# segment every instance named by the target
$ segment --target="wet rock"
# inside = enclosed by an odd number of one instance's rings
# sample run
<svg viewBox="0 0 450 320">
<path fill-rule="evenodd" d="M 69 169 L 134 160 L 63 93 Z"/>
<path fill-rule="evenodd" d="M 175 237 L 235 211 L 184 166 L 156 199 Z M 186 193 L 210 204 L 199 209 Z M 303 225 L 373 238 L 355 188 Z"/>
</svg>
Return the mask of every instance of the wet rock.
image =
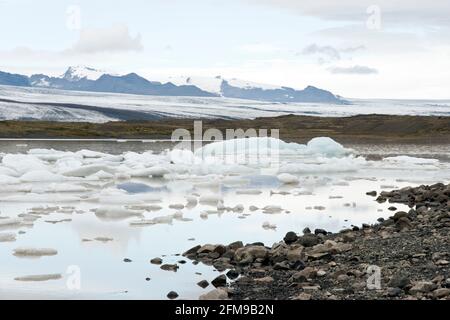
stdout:
<svg viewBox="0 0 450 320">
<path fill-rule="evenodd" d="M 153 264 L 157 265 L 161 265 L 163 261 L 161 258 L 157 257 L 158 258 L 154 258 L 150 260 L 150 263 Z"/>
<path fill-rule="evenodd" d="M 399 273 L 394 275 L 393 275 L 388 283 L 389 288 L 390 287 L 397 288 L 404 288 L 410 284 L 410 280 L 409 279 L 406 275 Z"/>
<path fill-rule="evenodd" d="M 212 285 L 217 288 L 220 287 L 226 287 L 227 283 L 227 279 L 225 275 L 220 275 L 213 280 L 211 282 Z"/>
<path fill-rule="evenodd" d="M 286 244 L 290 244 L 296 242 L 298 239 L 298 237 L 296 233 L 291 231 L 289 232 L 285 235 L 284 239 L 283 239 Z"/>
<path fill-rule="evenodd" d="M 226 274 L 227 277 L 231 280 L 233 280 L 239 277 L 239 273 L 234 269 L 230 269 L 232 270 L 229 270 Z"/>
<path fill-rule="evenodd" d="M 199 245 L 196 246 L 188 250 L 184 253 L 183 252 L 183 256 L 188 256 L 197 254 L 197 251 L 202 247 Z"/>
<path fill-rule="evenodd" d="M 228 293 L 226 290 L 219 288 L 214 290 L 213 290 L 199 297 L 199 300 L 224 300 L 228 299 Z"/>
<path fill-rule="evenodd" d="M 172 300 L 177 298 L 179 296 L 178 293 L 177 293 L 174 291 L 170 291 L 167 295 L 168 298 Z"/>
<path fill-rule="evenodd" d="M 321 234 L 323 235 L 327 235 L 327 231 L 323 229 L 315 229 L 314 234 L 317 235 Z"/>
<path fill-rule="evenodd" d="M 170 271 L 177 272 L 177 271 L 179 268 L 180 267 L 176 264 L 162 264 L 160 268 L 165 271 Z"/>
<path fill-rule="evenodd" d="M 235 241 L 237 242 L 230 243 L 228 246 L 230 249 L 235 250 L 239 249 L 240 248 L 244 247 L 243 243 L 241 242 L 243 241 Z"/>
<path fill-rule="evenodd" d="M 391 211 L 395 211 L 398 209 L 396 207 L 392 206 L 391 206 L 387 209 Z"/>
<path fill-rule="evenodd" d="M 304 228 L 302 232 L 303 232 L 304 235 L 309 234 L 311 234 L 311 230 L 307 227 L 305 228 Z"/>
<path fill-rule="evenodd" d="M 205 288 L 209 286 L 209 282 L 207 280 L 203 280 L 199 282 L 198 281 L 197 285 L 204 289 Z"/>
<path fill-rule="evenodd" d="M 371 192 L 366 192 L 366 195 L 370 196 L 375 197 L 377 196 L 377 192 L 375 191 L 369 191 Z"/>
<path fill-rule="evenodd" d="M 215 245 L 208 244 L 201 246 L 197 251 L 196 253 L 199 254 L 205 253 L 209 253 L 214 252 L 217 246 Z"/>
<path fill-rule="evenodd" d="M 251 263 L 256 259 L 260 258 L 264 259 L 266 258 L 268 253 L 268 249 L 263 246 L 247 246 L 249 247 L 245 247 L 237 249 L 234 256 L 235 261 L 241 264 L 247 264 Z"/>
<path fill-rule="evenodd" d="M 128 258 L 124 258 L 123 261 L 127 263 L 131 263 L 132 261 L 132 260 Z"/>
<path fill-rule="evenodd" d="M 311 234 L 306 234 L 298 238 L 297 243 L 298 243 L 305 247 L 311 247 L 318 244 L 320 241 L 317 235 Z"/>
<path fill-rule="evenodd" d="M 408 213 L 407 213 L 403 211 L 399 211 L 395 213 L 393 217 L 392 217 L 394 221 L 398 221 L 399 219 L 404 217 L 408 217 Z"/>
</svg>

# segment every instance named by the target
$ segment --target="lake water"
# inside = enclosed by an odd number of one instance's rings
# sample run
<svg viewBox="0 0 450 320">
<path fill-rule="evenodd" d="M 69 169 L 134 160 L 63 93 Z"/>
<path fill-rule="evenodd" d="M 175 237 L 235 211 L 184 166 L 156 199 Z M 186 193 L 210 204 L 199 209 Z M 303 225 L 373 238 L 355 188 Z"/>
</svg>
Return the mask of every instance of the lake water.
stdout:
<svg viewBox="0 0 450 320">
<path fill-rule="evenodd" d="M 179 263 L 184 258 L 178 254 L 198 244 L 215 243 L 225 244 L 238 240 L 248 243 L 260 241 L 269 246 L 281 240 L 287 231 L 301 232 L 305 227 L 335 231 L 364 223 L 374 223 L 378 218 L 392 216 L 388 203 L 380 204 L 364 193 L 374 190 L 379 191 L 436 182 L 448 182 L 450 178 L 449 146 L 382 146 L 360 145 L 346 146 L 354 149 L 352 158 L 342 159 L 353 166 L 332 165 L 337 160 L 291 154 L 282 157 L 281 162 L 306 165 L 293 174 L 299 181 L 298 185 L 284 184 L 272 172 L 246 171 L 210 174 L 181 174 L 158 177 L 118 175 L 130 171 L 138 162 L 129 162 L 148 150 L 154 150 L 153 156 L 147 155 L 145 159 L 163 161 L 167 149 L 173 147 L 169 142 L 61 141 L 0 141 L 1 177 L 11 177 L 4 174 L 11 166 L 18 172 L 23 169 L 28 160 L 22 160 L 23 164 L 8 163 L 8 154 L 27 154 L 29 150 L 42 148 L 60 150 L 66 153 L 34 153 L 51 173 L 62 172 L 62 166 L 78 159 L 73 153 L 85 149 L 105 153 L 101 156 L 84 153 L 83 164 L 108 166 L 114 169 L 114 176 L 100 175 L 66 180 L 48 179 L 44 176 L 43 180 L 19 177 L 21 183 L 2 184 L 0 191 L 0 234 L 13 233 L 17 239 L 13 242 L 0 242 L 0 298 L 161 299 L 165 299 L 169 291 L 176 291 L 181 299 L 194 299 L 214 288 L 201 289 L 196 283 L 205 279 L 210 281 L 220 274 L 214 268 L 186 260 L 185 264 Z M 51 248 L 58 250 L 58 255 L 35 258 L 14 256 L 13 250 L 20 247 Z M 218 209 L 218 203 L 187 203 L 186 196 L 195 197 L 198 201 L 206 194 L 220 195 L 221 203 L 230 210 Z M 61 274 L 61 279 L 37 282 L 13 280 L 18 277 L 44 274 Z M 148 261 L 158 256 L 166 263 L 178 263 L 178 272 L 164 271 Z M 1 226 L 1 222 L 21 215 L 28 220 L 17 225 Z M 80 289 L 72 289 L 66 283 L 72 279 L 74 270 L 80 274 Z M 172 218 L 145 225 L 132 225 L 136 221 L 141 221 L 168 216 Z M 110 209 L 119 207 L 125 212 L 136 211 L 140 216 L 125 216 Z M 107 155 L 123 155 L 131 151 L 137 154 L 121 160 Z M 262 228 L 266 222 L 277 228 Z M 387 158 L 401 155 L 411 158 Z M 404 206 L 395 204 L 398 209 L 409 209 Z M 138 206 L 153 206 L 144 210 Z M 262 210 L 266 206 L 271 206 L 272 210 Z M 250 206 L 257 206 L 257 210 L 251 211 Z M 180 203 L 184 208 L 173 208 Z"/>
</svg>

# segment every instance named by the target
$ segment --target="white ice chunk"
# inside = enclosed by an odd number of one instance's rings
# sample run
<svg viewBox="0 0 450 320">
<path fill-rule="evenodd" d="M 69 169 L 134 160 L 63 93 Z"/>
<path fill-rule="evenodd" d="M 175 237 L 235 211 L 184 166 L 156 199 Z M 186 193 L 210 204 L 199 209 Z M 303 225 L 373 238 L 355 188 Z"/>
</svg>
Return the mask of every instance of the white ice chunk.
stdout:
<svg viewBox="0 0 450 320">
<path fill-rule="evenodd" d="M 263 208 L 263 213 L 273 214 L 282 212 L 283 209 L 279 206 L 275 205 L 268 205 Z"/>
<path fill-rule="evenodd" d="M 210 194 L 204 194 L 200 196 L 199 201 L 200 203 L 205 204 L 217 205 L 217 203 L 223 201 L 223 197 L 221 195 L 217 194 L 212 194 L 212 193 Z"/>
<path fill-rule="evenodd" d="M 321 155 L 329 157 L 340 157 L 351 153 L 351 150 L 347 149 L 332 139 L 327 137 L 318 137 L 311 140 L 305 145 L 294 143 L 287 143 L 279 139 L 268 137 L 253 137 L 247 138 L 235 139 L 211 143 L 195 151 L 195 156 L 202 158 L 230 155 L 234 156 L 238 159 L 243 155 L 256 155 L 268 157 L 278 156 L 280 154 L 299 154 L 297 155 L 308 154 Z"/>
<path fill-rule="evenodd" d="M 13 251 L 15 256 L 28 257 L 33 257 L 50 256 L 57 255 L 57 250 L 49 248 L 28 248 L 22 247 L 24 248 L 18 248 Z"/>
<path fill-rule="evenodd" d="M 276 225 L 266 221 L 266 222 L 263 223 L 262 227 L 265 229 L 276 229 Z"/>
<path fill-rule="evenodd" d="M 48 170 L 47 166 L 40 160 L 36 157 L 32 155 L 14 154 L 8 154 L 3 157 L 2 162 L 3 165 L 16 171 L 19 175 L 23 175 L 27 172 L 34 170 Z"/>
<path fill-rule="evenodd" d="M 0 174 L 0 183 L 3 184 L 8 185 L 17 184 L 21 183 L 20 179 L 7 175 Z"/>
<path fill-rule="evenodd" d="M 141 216 L 142 212 L 135 211 L 129 210 L 121 206 L 104 206 L 97 208 L 95 211 L 95 215 L 100 218 L 103 219 L 107 219 L 116 220 L 124 219 L 136 216 Z"/>
<path fill-rule="evenodd" d="M 16 241 L 16 234 L 12 233 L 0 233 L 0 242 L 12 242 Z"/>
<path fill-rule="evenodd" d="M 100 171 L 104 171 L 112 174 L 116 173 L 114 169 L 104 165 L 86 165 L 81 167 L 70 170 L 63 172 L 64 177 L 65 176 L 78 177 L 86 177 L 96 173 Z"/>
<path fill-rule="evenodd" d="M 19 218 L 7 218 L 5 219 L 0 219 L 0 227 L 9 226 L 14 226 L 19 225 L 21 224 L 23 220 Z"/>
<path fill-rule="evenodd" d="M 147 172 L 148 172 L 148 175 L 153 177 L 154 178 L 158 178 L 162 177 L 166 174 L 170 173 L 170 170 L 165 167 L 161 166 L 156 166 L 149 168 Z"/>
<path fill-rule="evenodd" d="M 277 176 L 277 177 L 279 181 L 285 184 L 298 184 L 299 182 L 299 178 L 291 174 L 287 173 L 283 173 Z"/>
<path fill-rule="evenodd" d="M 45 170 L 35 170 L 26 173 L 20 177 L 20 180 L 24 182 L 60 182 L 65 180 L 67 179 L 63 176 L 58 174 L 55 174 Z"/>
<path fill-rule="evenodd" d="M 60 274 L 45 274 L 43 275 L 33 275 L 18 277 L 17 277 L 13 280 L 20 281 L 27 281 L 35 282 L 53 280 L 58 280 L 62 278 L 62 275 Z"/>
</svg>

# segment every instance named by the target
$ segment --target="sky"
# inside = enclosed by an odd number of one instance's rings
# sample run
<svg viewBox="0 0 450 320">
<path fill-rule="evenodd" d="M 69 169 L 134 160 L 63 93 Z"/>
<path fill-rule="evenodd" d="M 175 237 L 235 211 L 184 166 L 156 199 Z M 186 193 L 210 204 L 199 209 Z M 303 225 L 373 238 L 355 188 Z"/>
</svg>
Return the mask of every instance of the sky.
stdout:
<svg viewBox="0 0 450 320">
<path fill-rule="evenodd" d="M 73 65 L 83 65 L 119 74 L 134 72 L 151 80 L 160 80 L 172 76 L 196 76 L 234 78 L 301 89 L 309 85 L 329 90 L 336 94 L 350 98 L 444 99 L 450 99 L 450 2 L 446 0 L 317 0 L 313 1 L 293 0 L 133 0 L 121 1 L 99 0 L 39 0 L 0 0 L 0 70 L 9 72 L 25 74 L 43 73 L 57 76 Z"/>
</svg>

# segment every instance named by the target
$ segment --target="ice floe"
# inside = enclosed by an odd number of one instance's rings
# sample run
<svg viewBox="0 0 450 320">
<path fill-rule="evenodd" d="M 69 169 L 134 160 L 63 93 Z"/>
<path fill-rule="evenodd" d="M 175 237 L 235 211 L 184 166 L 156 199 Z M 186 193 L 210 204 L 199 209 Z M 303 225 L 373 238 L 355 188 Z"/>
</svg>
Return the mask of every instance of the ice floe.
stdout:
<svg viewBox="0 0 450 320">
<path fill-rule="evenodd" d="M 0 242 L 12 242 L 16 241 L 16 234 L 14 233 L 0 233 Z"/>
<path fill-rule="evenodd" d="M 36 257 L 49 256 L 53 256 L 58 254 L 57 250 L 49 248 L 16 248 L 18 249 L 14 249 L 13 253 L 15 256 L 24 257 Z"/>
<path fill-rule="evenodd" d="M 53 280 L 57 280 L 62 279 L 62 275 L 60 274 L 45 274 L 41 275 L 32 275 L 17 277 L 13 279 L 17 281 L 30 282 L 37 282 Z"/>
<path fill-rule="evenodd" d="M 298 184 L 299 182 L 299 178 L 291 174 L 287 173 L 281 173 L 283 174 L 279 174 L 277 177 L 279 181 L 285 184 Z"/>
</svg>

